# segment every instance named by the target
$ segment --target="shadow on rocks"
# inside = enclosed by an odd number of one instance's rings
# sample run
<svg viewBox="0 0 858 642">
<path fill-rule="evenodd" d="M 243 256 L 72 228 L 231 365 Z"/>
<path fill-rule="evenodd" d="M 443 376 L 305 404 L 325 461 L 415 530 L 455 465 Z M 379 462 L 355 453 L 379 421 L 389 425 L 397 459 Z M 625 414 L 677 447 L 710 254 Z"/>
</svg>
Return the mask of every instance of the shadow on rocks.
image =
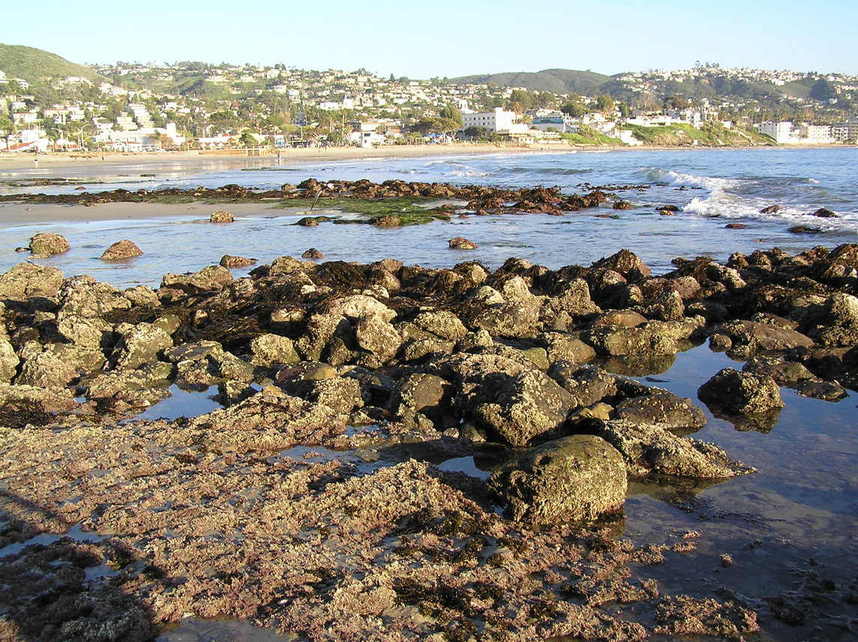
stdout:
<svg viewBox="0 0 858 642">
<path fill-rule="evenodd" d="M 0 639 L 40 642 L 54 641 L 142 642 L 153 639 L 157 632 L 150 609 L 124 590 L 124 584 L 141 576 L 151 581 L 162 577 L 159 569 L 138 558 L 122 544 L 69 523 L 56 513 L 5 491 L 0 491 L 0 612 Z M 31 514 L 40 522 L 54 524 L 53 530 L 64 530 L 64 534 L 53 534 L 18 516 Z"/>
</svg>

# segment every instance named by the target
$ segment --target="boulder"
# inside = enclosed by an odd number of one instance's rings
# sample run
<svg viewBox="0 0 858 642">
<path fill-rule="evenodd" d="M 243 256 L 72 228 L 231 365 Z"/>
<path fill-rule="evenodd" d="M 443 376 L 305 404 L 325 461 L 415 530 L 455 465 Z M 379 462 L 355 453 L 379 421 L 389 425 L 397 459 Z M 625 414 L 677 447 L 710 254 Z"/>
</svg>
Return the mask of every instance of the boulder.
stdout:
<svg viewBox="0 0 858 642">
<path fill-rule="evenodd" d="M 250 345 L 252 354 L 251 363 L 254 365 L 269 368 L 279 365 L 295 364 L 299 362 L 300 358 L 295 350 L 292 340 L 286 337 L 274 334 L 263 334 L 253 338 Z"/>
<path fill-rule="evenodd" d="M 75 345 L 100 351 L 112 336 L 113 328 L 109 323 L 97 317 L 85 317 L 75 314 L 63 315 L 57 324 L 57 329 L 60 335 Z"/>
<path fill-rule="evenodd" d="M 634 282 L 642 279 L 651 276 L 651 270 L 639 257 L 629 250 L 623 249 L 609 257 L 601 259 L 593 264 L 592 268 L 606 268 L 618 273 L 627 279 Z"/>
<path fill-rule="evenodd" d="M 385 321 L 390 321 L 396 317 L 396 312 L 375 298 L 361 294 L 347 296 L 334 299 L 325 303 L 321 312 L 330 315 L 337 315 L 356 320 L 366 317 L 378 316 Z"/>
<path fill-rule="evenodd" d="M 383 362 L 390 360 L 397 352 L 402 342 L 402 338 L 393 325 L 378 316 L 368 316 L 358 320 L 355 326 L 355 339 L 359 347 L 375 355 Z"/>
<path fill-rule="evenodd" d="M 663 425 L 645 424 L 623 420 L 611 420 L 597 423 L 594 432 L 615 447 L 624 457 L 629 475 L 639 479 L 650 475 L 702 479 L 721 479 L 749 473 L 753 470 L 729 458 L 723 450 L 712 444 L 676 435 Z"/>
<path fill-rule="evenodd" d="M 39 233 L 30 238 L 29 244 L 29 249 L 34 256 L 39 257 L 45 257 L 64 253 L 70 250 L 69 242 L 62 236 L 54 233 Z"/>
<path fill-rule="evenodd" d="M 670 430 L 693 431 L 701 429 L 706 423 L 706 418 L 702 410 L 693 404 L 689 398 L 682 398 L 667 391 L 655 388 L 647 388 L 646 394 L 625 399 L 615 406 L 613 416 L 617 419 L 625 420 L 634 423 L 650 425 L 659 425 Z"/>
<path fill-rule="evenodd" d="M 227 211 L 223 210 L 217 210 L 211 214 L 209 220 L 210 223 L 215 223 L 219 224 L 226 223 L 231 223 L 235 221 L 233 214 Z"/>
<path fill-rule="evenodd" d="M 301 254 L 302 258 L 308 259 L 319 260 L 325 258 L 325 255 L 319 250 L 315 248 L 309 248 Z"/>
<path fill-rule="evenodd" d="M 129 240 L 121 240 L 114 243 L 105 250 L 101 256 L 101 260 L 110 261 L 125 260 L 143 255 L 143 251 L 133 242 Z"/>
<path fill-rule="evenodd" d="M 400 381 L 391 400 L 391 410 L 398 418 L 411 418 L 417 413 L 422 413 L 434 421 L 439 421 L 449 414 L 449 399 L 452 389 L 451 383 L 438 376 L 426 373 L 413 373 Z"/>
<path fill-rule="evenodd" d="M 154 362 L 133 370 L 113 371 L 96 375 L 81 382 L 85 398 L 93 400 L 105 400 L 109 403 L 121 401 L 133 407 L 144 407 L 149 406 L 169 396 L 169 379 L 174 368 L 171 364 L 162 362 Z"/>
<path fill-rule="evenodd" d="M 718 334 L 728 337 L 731 341 L 731 346 L 746 346 L 745 350 L 749 355 L 759 350 L 787 350 L 800 347 L 809 347 L 813 345 L 813 340 L 800 332 L 787 328 L 779 327 L 771 324 L 744 320 L 736 320 L 719 325 L 713 330 L 713 334 Z"/>
<path fill-rule="evenodd" d="M 548 373 L 550 377 L 568 392 L 572 403 L 572 408 L 591 406 L 605 398 L 614 396 L 617 392 L 616 379 L 612 376 L 597 366 L 582 366 L 564 361 L 558 361 L 551 366 Z"/>
<path fill-rule="evenodd" d="M 118 328 L 121 338 L 112 355 L 112 360 L 117 369 L 133 369 L 158 360 L 158 356 L 166 349 L 173 347 L 173 341 L 168 333 L 150 323 L 141 323 L 134 326 L 127 324 L 123 327 Z"/>
<path fill-rule="evenodd" d="M 176 289 L 190 294 L 194 294 L 203 291 L 220 291 L 233 280 L 232 274 L 225 268 L 221 266 L 208 266 L 195 273 L 177 274 L 168 273 L 163 276 L 161 286 L 163 288 Z"/>
<path fill-rule="evenodd" d="M 472 250 L 478 247 L 475 243 L 463 237 L 454 237 L 448 241 L 448 245 L 450 249 L 465 250 Z"/>
<path fill-rule="evenodd" d="M 247 267 L 254 265 L 257 261 L 257 259 L 231 255 L 225 255 L 220 258 L 219 265 L 229 269 L 235 269 Z"/>
<path fill-rule="evenodd" d="M 21 368 L 21 372 L 15 381 L 16 385 L 32 386 L 44 388 L 62 388 L 78 377 L 78 371 L 72 364 L 65 361 L 52 352 L 44 351 L 31 356 L 25 360 Z"/>
<path fill-rule="evenodd" d="M 15 351 L 11 343 L 5 338 L 0 338 L 0 384 L 7 384 L 15 377 L 20 360 Z"/>
<path fill-rule="evenodd" d="M 784 406 L 778 386 L 770 376 L 737 371 L 728 367 L 718 372 L 698 389 L 698 396 L 703 402 L 728 414 L 754 414 L 765 413 Z"/>
<path fill-rule="evenodd" d="M 603 326 L 592 328 L 585 334 L 585 340 L 600 353 L 614 356 L 656 354 L 673 354 L 679 350 L 679 342 L 692 336 L 699 328 L 701 324 L 696 321 L 651 321 L 638 327 L 626 328 L 615 326 Z"/>
<path fill-rule="evenodd" d="M 620 511 L 625 501 L 627 478 L 624 460 L 618 451 L 601 438 L 590 435 L 574 435 L 542 444 L 538 446 L 514 453 L 511 459 L 493 472 L 488 485 L 508 503 L 508 510 L 514 520 L 535 524 L 553 524 L 592 520 L 604 514 Z"/>
<path fill-rule="evenodd" d="M 48 388 L 37 386 L 0 384 L 0 426 L 14 428 L 21 428 L 29 424 L 38 425 L 48 424 L 56 420 L 58 416 L 70 412 L 80 405 L 74 400 L 72 391 L 66 388 Z"/>
<path fill-rule="evenodd" d="M 55 267 L 40 266 L 30 263 L 19 263 L 0 276 L 0 299 L 19 301 L 25 301 L 32 297 L 44 297 L 49 298 L 56 297 L 63 282 L 63 273 Z"/>
<path fill-rule="evenodd" d="M 97 281 L 90 276 L 83 275 L 65 279 L 59 292 L 59 300 L 61 308 L 58 316 L 60 320 L 70 316 L 74 316 L 82 318 L 103 318 L 111 313 L 122 310 L 127 310 L 131 308 L 131 301 L 120 291 L 109 284 Z"/>
</svg>

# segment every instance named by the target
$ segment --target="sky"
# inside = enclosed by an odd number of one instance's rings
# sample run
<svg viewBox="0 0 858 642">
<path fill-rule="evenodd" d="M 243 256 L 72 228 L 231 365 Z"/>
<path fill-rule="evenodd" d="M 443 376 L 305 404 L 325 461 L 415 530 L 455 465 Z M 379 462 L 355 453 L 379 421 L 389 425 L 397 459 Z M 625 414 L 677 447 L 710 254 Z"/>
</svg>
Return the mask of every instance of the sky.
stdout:
<svg viewBox="0 0 858 642">
<path fill-rule="evenodd" d="M 589 70 L 604 73 L 686 68 L 698 61 L 719 63 L 723 67 L 747 67 L 858 74 L 858 0 L 696 0 L 627 0 L 527 2 L 520 0 L 435 0 L 431 2 L 336 0 L 322 1 L 148 0 L 144 2 L 43 0 L 34 4 L 10 1 L 1 13 L 0 42 L 42 48 L 79 63 L 203 61 L 284 65 L 312 69 L 367 69 L 379 74 L 424 78 L 556 68 Z"/>
</svg>

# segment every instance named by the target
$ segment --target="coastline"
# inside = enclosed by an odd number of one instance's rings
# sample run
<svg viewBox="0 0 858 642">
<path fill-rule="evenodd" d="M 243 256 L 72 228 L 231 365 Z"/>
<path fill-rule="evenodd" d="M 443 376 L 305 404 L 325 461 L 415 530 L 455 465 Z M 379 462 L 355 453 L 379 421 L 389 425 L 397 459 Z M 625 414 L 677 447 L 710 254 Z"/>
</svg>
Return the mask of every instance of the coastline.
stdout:
<svg viewBox="0 0 858 642">
<path fill-rule="evenodd" d="M 801 149 L 856 149 L 856 145 L 831 144 L 709 147 L 699 146 L 675 146 L 569 145 L 553 144 L 519 145 L 457 143 L 441 144 L 389 146 L 374 148 L 341 147 L 325 148 L 294 148 L 251 155 L 245 150 L 186 151 L 82 153 L 52 153 L 38 155 L 39 165 L 34 165 L 34 155 L 22 153 L 0 153 L 0 172 L 22 170 L 37 171 L 42 168 L 87 167 L 132 164 L 139 165 L 150 165 L 178 162 L 190 164 L 226 164 L 254 159 L 279 159 L 281 164 L 321 161 L 360 160 L 383 158 L 396 159 L 463 155 L 596 153 L 642 151 L 707 151 L 749 149 L 780 150 Z"/>
</svg>

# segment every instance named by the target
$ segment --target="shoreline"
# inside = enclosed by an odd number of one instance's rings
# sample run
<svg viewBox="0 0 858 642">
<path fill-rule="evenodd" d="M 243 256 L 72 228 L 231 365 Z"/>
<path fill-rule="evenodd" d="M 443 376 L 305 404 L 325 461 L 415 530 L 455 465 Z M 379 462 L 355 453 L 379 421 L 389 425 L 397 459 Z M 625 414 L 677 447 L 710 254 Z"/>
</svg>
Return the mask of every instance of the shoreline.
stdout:
<svg viewBox="0 0 858 642">
<path fill-rule="evenodd" d="M 177 162 L 199 161 L 201 165 L 227 163 L 260 159 L 276 159 L 285 164 L 319 161 L 363 160 L 374 159 L 427 158 L 443 156 L 507 154 L 550 154 L 649 151 L 707 151 L 763 149 L 767 150 L 816 149 L 857 149 L 856 145 L 825 144 L 709 147 L 703 146 L 674 146 L 566 145 L 558 144 L 518 145 L 451 143 L 453 144 L 385 146 L 377 148 L 338 147 L 330 148 L 292 148 L 278 152 L 273 150 L 257 155 L 249 155 L 246 150 L 136 152 L 120 152 L 79 154 L 75 153 L 51 153 L 38 155 L 39 165 L 34 165 L 34 155 L 27 153 L 0 153 L 0 172 L 23 170 L 37 171 L 43 168 L 86 167 L 132 164 L 143 165 Z"/>
</svg>

